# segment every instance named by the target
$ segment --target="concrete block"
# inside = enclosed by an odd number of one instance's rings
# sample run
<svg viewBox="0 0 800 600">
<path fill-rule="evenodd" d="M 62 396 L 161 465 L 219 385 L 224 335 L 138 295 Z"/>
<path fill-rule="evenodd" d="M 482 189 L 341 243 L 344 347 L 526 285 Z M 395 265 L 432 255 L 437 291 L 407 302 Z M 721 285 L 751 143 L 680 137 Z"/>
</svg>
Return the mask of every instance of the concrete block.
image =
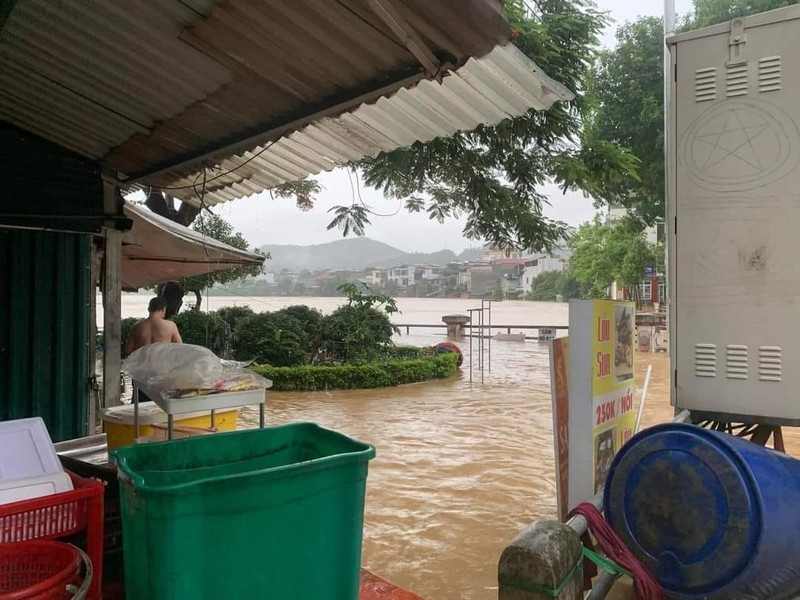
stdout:
<svg viewBox="0 0 800 600">
<path fill-rule="evenodd" d="M 566 581 L 562 590 L 555 598 L 559 600 L 583 600 L 583 580 L 582 571 L 574 568 L 582 558 L 582 545 L 578 534 L 571 528 L 557 521 L 537 521 L 525 529 L 506 547 L 501 556 L 498 569 L 499 600 L 552 600 L 553 596 L 536 590 L 555 590 Z"/>
</svg>

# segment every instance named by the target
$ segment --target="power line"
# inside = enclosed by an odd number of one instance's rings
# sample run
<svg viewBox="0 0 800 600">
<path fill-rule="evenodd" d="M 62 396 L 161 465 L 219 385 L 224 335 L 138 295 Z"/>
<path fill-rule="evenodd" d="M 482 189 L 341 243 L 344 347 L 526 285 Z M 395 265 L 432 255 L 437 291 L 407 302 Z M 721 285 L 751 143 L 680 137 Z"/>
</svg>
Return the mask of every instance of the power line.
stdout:
<svg viewBox="0 0 800 600">
<path fill-rule="evenodd" d="M 231 174 L 237 171 L 245 166 L 265 152 L 275 144 L 278 140 L 274 140 L 270 142 L 255 154 L 237 166 L 212 177 L 207 180 L 207 184 L 216 180 Z M 195 188 L 197 177 L 191 185 L 177 186 L 170 186 L 164 187 L 156 186 L 152 186 L 152 188 L 163 191 L 180 190 L 191 189 Z M 205 167 L 203 167 L 204 171 L 205 173 Z"/>
</svg>

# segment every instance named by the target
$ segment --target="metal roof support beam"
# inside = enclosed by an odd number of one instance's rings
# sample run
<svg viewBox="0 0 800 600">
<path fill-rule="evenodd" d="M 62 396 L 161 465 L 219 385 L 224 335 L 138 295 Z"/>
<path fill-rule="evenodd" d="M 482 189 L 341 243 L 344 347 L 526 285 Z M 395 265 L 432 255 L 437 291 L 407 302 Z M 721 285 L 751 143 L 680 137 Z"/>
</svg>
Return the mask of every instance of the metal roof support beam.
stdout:
<svg viewBox="0 0 800 600">
<path fill-rule="evenodd" d="M 120 405 L 121 401 L 120 376 L 122 363 L 121 352 L 121 295 L 122 291 L 121 268 L 123 231 L 107 226 L 104 230 L 103 286 L 104 332 L 103 379 L 103 407 L 107 408 Z M 109 215 L 115 215 L 118 210 L 119 191 L 116 185 L 104 180 L 104 212 Z"/>
<path fill-rule="evenodd" d="M 431 76 L 436 76 L 440 73 L 441 64 L 437 57 L 428 47 L 394 7 L 391 0 L 368 0 L 370 6 L 380 19 L 390 28 L 403 44 L 417 59 Z"/>
</svg>

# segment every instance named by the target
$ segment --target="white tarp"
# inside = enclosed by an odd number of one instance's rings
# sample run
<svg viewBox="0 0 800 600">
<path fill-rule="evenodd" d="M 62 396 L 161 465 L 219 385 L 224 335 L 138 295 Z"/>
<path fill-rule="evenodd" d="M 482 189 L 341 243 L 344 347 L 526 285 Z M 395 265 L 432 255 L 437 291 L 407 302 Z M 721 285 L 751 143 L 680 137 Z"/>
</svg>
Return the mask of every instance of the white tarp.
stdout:
<svg viewBox="0 0 800 600">
<path fill-rule="evenodd" d="M 232 247 L 158 215 L 141 205 L 126 204 L 124 208 L 126 216 L 133 220 L 133 227 L 124 237 L 122 255 L 122 288 L 127 291 L 134 290 L 173 280 L 224 270 L 245 265 L 258 265 L 264 262 L 263 256 Z"/>
</svg>

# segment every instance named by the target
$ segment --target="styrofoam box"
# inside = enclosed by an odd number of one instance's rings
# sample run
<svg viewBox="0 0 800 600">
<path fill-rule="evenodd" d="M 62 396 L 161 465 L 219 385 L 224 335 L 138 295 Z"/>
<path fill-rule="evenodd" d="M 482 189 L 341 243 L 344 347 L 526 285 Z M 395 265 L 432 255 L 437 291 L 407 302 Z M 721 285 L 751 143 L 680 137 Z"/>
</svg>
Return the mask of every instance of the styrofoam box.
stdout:
<svg viewBox="0 0 800 600">
<path fill-rule="evenodd" d="M 0 483 L 0 505 L 73 490 L 73 484 L 67 473 L 63 472 L 50 474 L 37 477 L 13 480 Z"/>
<path fill-rule="evenodd" d="M 0 504 L 32 498 L 73 489 L 71 480 L 63 469 L 43 420 L 38 417 L 11 421 L 0 422 Z"/>
</svg>

